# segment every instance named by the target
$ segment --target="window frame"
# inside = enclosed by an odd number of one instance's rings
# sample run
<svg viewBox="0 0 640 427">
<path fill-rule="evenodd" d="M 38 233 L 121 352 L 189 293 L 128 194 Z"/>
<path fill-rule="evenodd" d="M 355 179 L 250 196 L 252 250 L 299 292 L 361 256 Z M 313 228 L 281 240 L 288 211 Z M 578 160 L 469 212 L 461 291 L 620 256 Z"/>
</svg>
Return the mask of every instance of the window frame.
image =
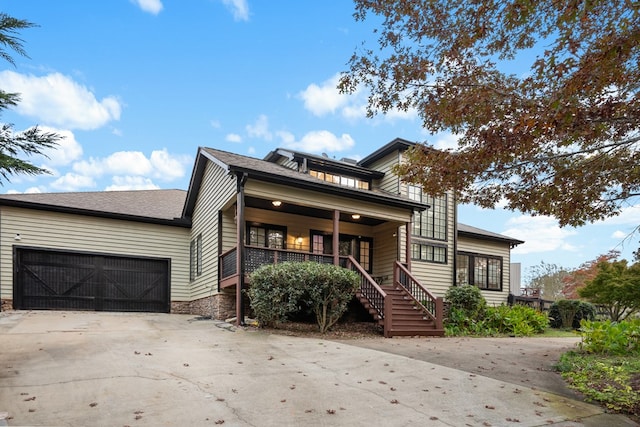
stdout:
<svg viewBox="0 0 640 427">
<path fill-rule="evenodd" d="M 411 257 L 412 261 L 425 262 L 437 264 L 448 264 L 448 249 L 446 245 L 430 243 L 429 242 L 411 241 Z M 444 260 L 436 260 L 436 254 L 435 249 L 442 249 L 444 253 Z M 416 257 L 416 247 L 418 247 L 418 257 Z M 427 253 L 427 257 L 423 257 L 423 253 Z M 426 252 L 423 251 L 423 248 L 426 249 Z M 429 252 L 431 256 L 428 256 Z"/>
<path fill-rule="evenodd" d="M 466 276 L 469 279 L 467 284 L 475 286 L 484 291 L 498 292 L 502 292 L 504 287 L 504 259 L 500 256 L 485 254 L 460 251 L 456 254 L 456 286 L 464 285 L 459 280 L 461 268 L 459 257 L 467 257 Z M 483 270 L 484 276 L 482 282 L 476 279 L 477 273 Z M 476 261 L 482 259 L 486 260 L 485 268 L 481 268 Z M 491 267 L 492 262 L 498 262 L 497 269 Z M 497 283 L 491 281 L 492 275 L 493 270 L 493 279 L 498 278 Z"/>
<path fill-rule="evenodd" d="M 191 240 L 190 245 L 190 281 L 193 281 L 202 275 L 202 233 L 199 233 L 196 237 Z"/>
<path fill-rule="evenodd" d="M 345 187 L 364 190 L 371 190 L 371 181 L 353 176 L 342 174 L 338 172 L 324 171 L 319 169 L 311 168 L 308 171 L 309 175 L 320 180 Z"/>
<path fill-rule="evenodd" d="M 448 241 L 448 196 L 446 193 L 441 196 L 435 197 L 424 194 L 420 186 L 407 184 L 407 194 L 410 199 L 422 203 L 427 204 L 431 207 L 424 211 L 414 213 L 412 217 L 411 230 L 411 235 L 422 238 L 426 238 L 439 241 Z"/>
<path fill-rule="evenodd" d="M 247 246 L 261 247 L 271 249 L 276 249 L 287 250 L 287 227 L 285 226 L 271 224 L 253 223 L 246 223 L 246 234 L 245 241 Z M 251 244 L 251 228 L 257 228 L 265 230 L 265 241 L 263 246 Z M 269 233 L 273 231 L 277 231 L 282 232 L 282 247 L 271 247 L 269 244 Z"/>
</svg>

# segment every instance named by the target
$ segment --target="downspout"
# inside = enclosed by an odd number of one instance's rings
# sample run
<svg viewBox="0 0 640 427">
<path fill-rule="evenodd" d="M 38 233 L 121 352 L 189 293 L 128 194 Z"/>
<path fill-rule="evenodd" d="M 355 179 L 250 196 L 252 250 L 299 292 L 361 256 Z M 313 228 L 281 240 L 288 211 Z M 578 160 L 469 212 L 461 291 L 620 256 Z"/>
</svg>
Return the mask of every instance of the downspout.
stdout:
<svg viewBox="0 0 640 427">
<path fill-rule="evenodd" d="M 333 259 L 334 265 L 339 265 L 339 231 L 340 211 L 336 209 L 333 215 L 333 234 L 332 238 L 333 252 Z"/>
<path fill-rule="evenodd" d="M 238 282 L 236 289 L 236 326 L 244 326 L 244 302 L 243 293 L 245 281 L 245 207 L 244 187 L 249 174 L 245 173 L 237 173 L 237 212 L 236 216 L 237 230 L 237 271 L 239 275 Z"/>
<path fill-rule="evenodd" d="M 454 206 L 454 224 L 453 247 L 453 270 L 452 274 L 453 282 L 453 286 L 457 286 L 457 258 L 458 236 L 458 216 L 457 212 L 458 208 L 456 199 L 454 193 L 452 196 L 452 202 Z"/>
</svg>

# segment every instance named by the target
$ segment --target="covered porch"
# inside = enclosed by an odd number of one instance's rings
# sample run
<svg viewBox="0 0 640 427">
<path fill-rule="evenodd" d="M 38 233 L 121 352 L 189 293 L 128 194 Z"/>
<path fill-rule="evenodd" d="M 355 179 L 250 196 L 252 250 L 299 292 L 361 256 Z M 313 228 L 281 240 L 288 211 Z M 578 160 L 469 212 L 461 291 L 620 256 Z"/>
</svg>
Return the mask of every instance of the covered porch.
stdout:
<svg viewBox="0 0 640 427">
<path fill-rule="evenodd" d="M 284 262 L 300 262 L 309 261 L 336 265 L 356 271 L 360 278 L 360 289 L 357 296 L 376 321 L 385 326 L 385 335 L 391 336 L 394 301 L 397 297 L 383 288 L 403 280 L 408 289 L 413 288 L 416 296 L 408 299 L 436 324 L 437 299 L 410 276 L 410 226 L 412 211 L 350 200 L 346 209 L 346 201 L 320 194 L 311 201 L 308 196 L 302 201 L 291 197 L 295 190 L 284 187 L 282 192 L 273 192 L 273 185 L 269 186 L 271 193 L 268 198 L 264 187 L 253 188 L 247 185 L 221 214 L 221 246 L 219 256 L 219 291 L 235 288 L 236 300 L 236 323 L 242 324 L 246 310 L 243 290 L 250 285 L 250 274 L 263 265 Z"/>
</svg>

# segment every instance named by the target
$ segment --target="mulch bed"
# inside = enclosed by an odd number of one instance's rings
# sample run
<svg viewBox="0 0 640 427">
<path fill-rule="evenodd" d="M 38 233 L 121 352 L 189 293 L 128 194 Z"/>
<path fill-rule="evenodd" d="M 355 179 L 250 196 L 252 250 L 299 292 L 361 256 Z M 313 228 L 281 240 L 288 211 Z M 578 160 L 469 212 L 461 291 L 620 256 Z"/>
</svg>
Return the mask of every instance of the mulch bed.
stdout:
<svg viewBox="0 0 640 427">
<path fill-rule="evenodd" d="M 289 336 L 329 339 L 350 339 L 381 338 L 383 335 L 382 327 L 372 322 L 349 322 L 339 323 L 335 325 L 325 334 L 321 334 L 318 330 L 318 326 L 314 323 L 292 322 L 283 322 L 276 328 L 255 328 L 268 333 Z"/>
</svg>

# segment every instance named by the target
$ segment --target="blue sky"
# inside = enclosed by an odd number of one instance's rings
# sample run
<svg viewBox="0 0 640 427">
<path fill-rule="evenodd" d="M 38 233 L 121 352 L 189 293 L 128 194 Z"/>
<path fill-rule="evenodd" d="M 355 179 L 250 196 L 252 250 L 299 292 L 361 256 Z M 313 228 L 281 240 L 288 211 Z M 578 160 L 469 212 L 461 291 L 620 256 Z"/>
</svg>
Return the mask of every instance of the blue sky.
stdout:
<svg viewBox="0 0 640 427">
<path fill-rule="evenodd" d="M 353 18 L 354 6 L 350 0 L 269 0 L 131 0 L 87 1 L 0 0 L 1 11 L 40 25 L 20 33 L 30 58 L 15 57 L 16 68 L 7 63 L 0 64 L 0 88 L 23 95 L 21 104 L 11 111 L 6 111 L 0 121 L 13 123 L 18 131 L 36 124 L 67 136 L 47 158 L 33 159 L 52 173 L 35 177 L 16 176 L 2 187 L 1 192 L 89 191 L 164 188 L 187 188 L 197 146 L 207 146 L 261 158 L 277 146 L 340 157 L 362 158 L 396 137 L 432 143 L 438 147 L 453 147 L 456 138 L 448 134 L 430 135 L 422 129 L 416 113 L 394 113 L 369 119 L 365 115 L 366 93 L 342 96 L 335 89 L 339 72 L 346 70 L 349 58 L 362 41 L 374 42 L 373 21 L 356 23 Z M 471 206 L 460 206 L 459 221 L 527 241 L 513 251 L 512 262 L 522 262 L 525 277 L 527 268 L 543 261 L 571 268 L 617 247 L 628 260 L 638 245 L 638 235 L 625 239 L 640 222 L 640 205 L 630 206 L 618 217 L 579 228 L 560 228 L 554 219 L 501 210 L 488 211 Z"/>
</svg>

